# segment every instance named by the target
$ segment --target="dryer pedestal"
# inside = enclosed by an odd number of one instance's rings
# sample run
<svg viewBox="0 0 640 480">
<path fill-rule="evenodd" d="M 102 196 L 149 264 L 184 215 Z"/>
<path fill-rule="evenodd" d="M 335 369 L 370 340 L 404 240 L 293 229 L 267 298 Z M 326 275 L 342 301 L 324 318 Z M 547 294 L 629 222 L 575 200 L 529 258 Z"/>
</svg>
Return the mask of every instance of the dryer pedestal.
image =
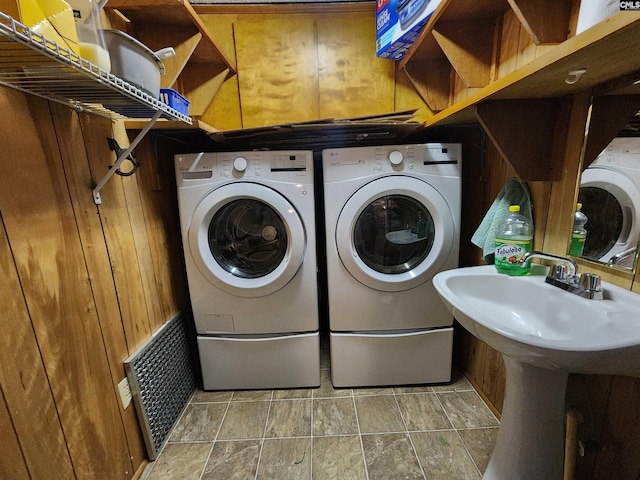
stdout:
<svg viewBox="0 0 640 480">
<path fill-rule="evenodd" d="M 235 390 L 316 387 L 320 386 L 320 344 L 318 331 L 312 333 L 274 336 L 226 337 L 214 337 L 198 336 L 197 340 L 202 370 L 203 384 L 204 390 Z"/>
<path fill-rule="evenodd" d="M 331 359 L 331 374 L 334 387 L 357 387 L 403 385 L 450 382 L 451 378 L 452 360 L 453 327 L 439 329 L 403 332 L 395 331 L 384 332 L 348 333 L 330 332 Z"/>
</svg>

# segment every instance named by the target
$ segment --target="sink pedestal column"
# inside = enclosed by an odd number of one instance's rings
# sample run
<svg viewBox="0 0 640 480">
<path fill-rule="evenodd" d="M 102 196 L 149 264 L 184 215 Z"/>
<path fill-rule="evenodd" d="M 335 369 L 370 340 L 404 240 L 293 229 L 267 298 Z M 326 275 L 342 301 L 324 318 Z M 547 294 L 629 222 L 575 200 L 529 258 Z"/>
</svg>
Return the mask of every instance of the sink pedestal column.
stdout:
<svg viewBox="0 0 640 480">
<path fill-rule="evenodd" d="M 506 372 L 506 387 L 501 422 L 494 451 L 482 480 L 530 480 L 534 479 L 561 480 L 563 476 L 564 406 L 568 373 L 558 370 L 548 370 L 524 363 L 503 354 Z"/>
</svg>

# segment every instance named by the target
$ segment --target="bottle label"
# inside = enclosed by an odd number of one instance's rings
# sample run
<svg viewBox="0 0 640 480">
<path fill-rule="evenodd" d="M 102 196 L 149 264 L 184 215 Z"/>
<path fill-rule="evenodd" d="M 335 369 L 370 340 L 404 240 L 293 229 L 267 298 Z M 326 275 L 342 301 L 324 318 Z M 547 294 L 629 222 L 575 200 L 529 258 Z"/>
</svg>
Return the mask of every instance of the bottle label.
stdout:
<svg viewBox="0 0 640 480">
<path fill-rule="evenodd" d="M 579 234 L 573 233 L 570 248 L 569 255 L 578 257 L 582 256 L 585 242 L 586 238 L 586 234 L 579 233 Z"/>
<path fill-rule="evenodd" d="M 497 238 L 495 242 L 495 265 L 498 267 L 518 267 L 520 261 L 525 254 L 531 251 L 531 240 L 509 240 Z"/>
</svg>

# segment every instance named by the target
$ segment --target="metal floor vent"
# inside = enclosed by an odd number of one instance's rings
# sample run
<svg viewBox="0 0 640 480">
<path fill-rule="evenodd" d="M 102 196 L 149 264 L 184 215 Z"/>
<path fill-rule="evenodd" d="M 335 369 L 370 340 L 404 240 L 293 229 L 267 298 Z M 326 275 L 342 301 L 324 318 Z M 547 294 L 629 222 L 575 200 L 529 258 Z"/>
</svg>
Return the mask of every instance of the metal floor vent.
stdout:
<svg viewBox="0 0 640 480">
<path fill-rule="evenodd" d="M 196 384 L 192 361 L 185 316 L 179 313 L 163 325 L 153 336 L 125 361 L 125 367 L 146 445 L 149 459 L 153 461 L 157 458 L 172 429 L 196 388 Z"/>
</svg>

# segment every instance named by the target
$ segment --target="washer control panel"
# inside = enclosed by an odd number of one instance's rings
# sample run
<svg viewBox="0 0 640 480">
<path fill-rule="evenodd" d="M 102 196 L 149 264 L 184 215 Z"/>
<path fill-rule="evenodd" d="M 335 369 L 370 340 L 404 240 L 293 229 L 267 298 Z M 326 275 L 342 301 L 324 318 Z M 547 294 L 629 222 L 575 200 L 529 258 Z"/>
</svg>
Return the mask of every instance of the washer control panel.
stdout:
<svg viewBox="0 0 640 480">
<path fill-rule="evenodd" d="M 193 154 L 175 155 L 176 177 L 183 181 L 230 180 L 244 178 L 272 178 L 284 181 L 296 181 L 300 177 L 305 177 L 313 172 L 313 161 L 312 152 L 308 151 L 250 151 L 246 152 L 204 152 Z"/>
<path fill-rule="evenodd" d="M 184 180 L 204 180 L 213 178 L 215 169 L 216 155 L 211 153 L 201 153 L 194 155 L 175 155 L 176 178 Z"/>
<path fill-rule="evenodd" d="M 275 153 L 270 156 L 270 165 L 271 171 L 305 171 L 307 168 L 307 155 L 298 153 L 290 152 L 292 153 Z"/>
</svg>

